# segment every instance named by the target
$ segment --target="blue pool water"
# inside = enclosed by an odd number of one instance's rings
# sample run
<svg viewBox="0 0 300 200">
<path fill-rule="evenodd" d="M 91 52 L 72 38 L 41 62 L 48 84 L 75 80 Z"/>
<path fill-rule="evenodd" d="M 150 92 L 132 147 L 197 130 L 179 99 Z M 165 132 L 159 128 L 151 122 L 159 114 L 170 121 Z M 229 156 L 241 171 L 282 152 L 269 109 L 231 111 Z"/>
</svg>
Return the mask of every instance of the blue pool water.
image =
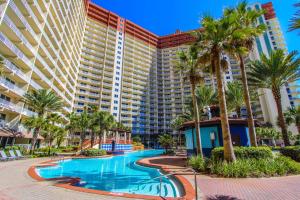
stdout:
<svg viewBox="0 0 300 200">
<path fill-rule="evenodd" d="M 140 151 L 127 153 L 123 155 L 106 158 L 76 159 L 72 159 L 58 162 L 58 166 L 36 168 L 37 172 L 42 178 L 55 178 L 68 176 L 69 177 L 77 177 L 81 179 L 81 181 L 78 186 L 92 189 L 101 190 L 119 193 L 128 193 L 160 196 L 160 178 L 152 179 L 162 175 L 158 169 L 141 166 L 136 164 L 136 161 L 146 157 L 150 157 L 162 154 L 163 150 L 147 150 L 145 151 Z M 163 177 L 162 179 L 161 196 L 168 197 L 176 197 L 181 196 L 181 192 L 173 180 Z"/>
</svg>

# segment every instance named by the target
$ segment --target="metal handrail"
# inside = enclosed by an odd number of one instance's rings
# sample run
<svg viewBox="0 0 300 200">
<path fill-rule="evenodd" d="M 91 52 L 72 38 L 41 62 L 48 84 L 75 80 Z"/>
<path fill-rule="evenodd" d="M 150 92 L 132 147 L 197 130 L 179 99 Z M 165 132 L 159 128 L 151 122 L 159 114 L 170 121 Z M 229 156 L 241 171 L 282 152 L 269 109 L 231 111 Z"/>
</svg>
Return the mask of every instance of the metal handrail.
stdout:
<svg viewBox="0 0 300 200">
<path fill-rule="evenodd" d="M 196 176 L 197 174 L 195 170 L 191 168 L 187 168 L 187 170 L 172 172 L 174 173 L 169 173 L 154 177 L 149 180 L 145 182 L 142 181 L 135 183 L 139 185 L 138 186 L 137 190 L 141 189 L 140 188 L 140 183 L 144 183 L 142 184 L 148 183 L 159 178 L 160 180 L 159 196 L 163 196 L 161 195 L 162 185 L 162 178 L 165 177 L 171 176 L 173 175 L 180 174 L 181 171 L 181 173 L 183 172 L 187 172 L 185 171 L 191 170 L 193 172 L 194 176 L 195 192 L 196 200 L 198 199 L 197 184 Z"/>
</svg>

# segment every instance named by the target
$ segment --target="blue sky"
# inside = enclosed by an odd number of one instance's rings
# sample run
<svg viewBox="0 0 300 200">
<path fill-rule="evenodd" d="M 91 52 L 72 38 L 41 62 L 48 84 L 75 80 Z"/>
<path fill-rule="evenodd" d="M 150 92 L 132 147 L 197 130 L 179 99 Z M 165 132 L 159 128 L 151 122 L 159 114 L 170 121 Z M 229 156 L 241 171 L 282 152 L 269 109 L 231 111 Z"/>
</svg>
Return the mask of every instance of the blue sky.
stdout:
<svg viewBox="0 0 300 200">
<path fill-rule="evenodd" d="M 185 31 L 197 28 L 199 27 L 199 21 L 202 15 L 206 13 L 210 14 L 216 17 L 220 17 L 222 13 L 223 8 L 236 5 L 240 0 L 92 0 L 92 1 L 105 8 L 125 18 L 126 18 L 160 36 L 174 33 L 178 29 Z M 272 0 L 273 4 L 283 32 L 289 51 L 294 50 L 298 50 L 300 53 L 300 36 L 295 32 L 287 32 L 289 20 L 296 11 L 293 5 L 298 0 Z M 271 0 L 248 0 L 249 3 L 254 2 L 258 2 L 265 3 Z"/>
</svg>

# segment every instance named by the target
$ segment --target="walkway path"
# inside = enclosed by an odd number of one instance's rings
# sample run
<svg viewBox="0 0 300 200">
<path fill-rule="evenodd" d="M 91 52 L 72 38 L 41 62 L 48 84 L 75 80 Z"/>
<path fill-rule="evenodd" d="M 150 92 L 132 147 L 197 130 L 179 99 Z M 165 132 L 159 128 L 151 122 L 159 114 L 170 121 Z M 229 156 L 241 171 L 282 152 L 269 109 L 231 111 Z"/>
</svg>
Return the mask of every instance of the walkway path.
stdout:
<svg viewBox="0 0 300 200">
<path fill-rule="evenodd" d="M 52 185 L 53 183 L 45 181 L 39 182 L 32 179 L 27 173 L 28 168 L 32 165 L 50 159 L 48 158 L 41 158 L 37 159 L 32 159 L 3 162 L 0 163 L 0 200 L 96 200 L 110 200 L 114 199 L 119 200 L 128 200 L 128 198 L 122 198 L 109 196 L 105 196 L 79 192 L 58 187 Z"/>
<path fill-rule="evenodd" d="M 198 178 L 198 186 L 204 194 L 205 199 L 212 200 L 238 200 L 242 199 L 249 200 L 300 200 L 300 176 L 281 177 L 269 178 L 258 178 L 236 179 L 214 178 L 209 177 L 200 175 Z"/>
<path fill-rule="evenodd" d="M 200 198 L 208 200 L 275 200 L 300 200 L 300 176 L 277 177 L 271 178 L 254 178 L 240 179 L 218 178 L 213 178 L 208 176 L 202 175 L 197 175 L 197 184 L 200 191 Z M 161 157 L 152 158 L 148 158 L 143 160 L 144 162 L 149 163 L 153 165 L 158 165 L 169 168 L 181 168 L 186 165 L 186 161 L 182 158 L 161 156 Z M 192 183 L 194 182 L 193 175 L 185 175 L 184 177 Z"/>
</svg>

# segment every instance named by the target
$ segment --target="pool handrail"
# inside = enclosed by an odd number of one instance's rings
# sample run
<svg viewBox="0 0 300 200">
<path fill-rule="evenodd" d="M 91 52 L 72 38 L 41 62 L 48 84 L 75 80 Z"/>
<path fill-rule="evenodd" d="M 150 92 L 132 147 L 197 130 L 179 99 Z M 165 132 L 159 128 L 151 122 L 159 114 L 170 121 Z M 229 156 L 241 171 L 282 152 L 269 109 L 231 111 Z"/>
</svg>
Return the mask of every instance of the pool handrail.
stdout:
<svg viewBox="0 0 300 200">
<path fill-rule="evenodd" d="M 187 168 L 186 170 L 173 172 L 164 174 L 159 176 L 157 176 L 145 182 L 143 181 L 138 182 L 135 184 L 138 184 L 138 188 L 137 188 L 139 191 L 140 187 L 140 183 L 144 183 L 142 184 L 148 183 L 159 178 L 160 180 L 159 194 L 161 194 L 158 196 L 161 196 L 162 184 L 162 178 L 165 177 L 176 175 L 178 175 L 183 172 L 188 172 L 190 169 L 194 175 L 195 192 L 196 200 L 198 199 L 197 185 L 197 181 L 196 177 L 197 173 L 193 168 Z"/>
</svg>

